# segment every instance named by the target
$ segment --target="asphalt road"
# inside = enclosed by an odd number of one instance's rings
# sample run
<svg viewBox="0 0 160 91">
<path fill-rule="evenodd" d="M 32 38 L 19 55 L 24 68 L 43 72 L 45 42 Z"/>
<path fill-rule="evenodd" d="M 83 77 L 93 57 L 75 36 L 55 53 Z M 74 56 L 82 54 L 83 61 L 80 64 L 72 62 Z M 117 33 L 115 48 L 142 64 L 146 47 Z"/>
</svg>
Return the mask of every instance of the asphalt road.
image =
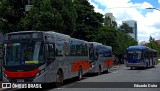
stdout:
<svg viewBox="0 0 160 91">
<path fill-rule="evenodd" d="M 87 79 L 84 79 L 80 81 L 67 84 L 64 86 L 63 86 L 60 88 L 49 89 L 49 91 L 84 91 L 137 91 L 135 90 L 142 91 L 160 91 L 160 88 L 156 88 L 156 85 L 160 86 L 160 69 L 160 64 L 154 68 L 142 69 L 144 68 L 138 69 L 130 70 L 130 68 L 126 68 L 126 67 L 122 65 L 119 67 L 115 67 L 109 72 L 111 73 L 105 73 L 98 76 L 94 75 L 95 76 L 90 75 L 85 77 L 83 77 Z M 133 85 L 137 83 L 140 85 L 146 84 L 143 86 L 147 86 L 146 88 L 135 88 Z M 155 85 L 155 88 L 152 88 L 148 87 L 148 85 L 149 84 L 153 86 Z M 138 83 L 139 82 L 147 82 L 145 83 Z M 155 82 L 159 82 L 159 83 L 153 83 Z M 108 87 L 112 87 L 113 88 L 108 88 Z"/>
<path fill-rule="evenodd" d="M 56 88 L 52 85 L 54 84 L 48 84 L 43 87 L 46 87 L 40 90 L 51 91 L 137 91 L 160 91 L 160 88 L 155 87 L 157 86 L 160 87 L 160 64 L 153 68 L 143 69 L 136 69 L 130 70 L 130 68 L 127 68 L 123 65 L 117 66 L 111 69 L 109 73 L 104 73 L 100 75 L 93 74 L 85 75 L 84 79 L 80 81 L 77 81 L 76 78 L 67 80 L 65 81 L 65 85 L 59 88 Z M 140 88 L 136 88 L 134 87 L 135 83 L 138 86 L 142 86 L 146 88 L 138 87 Z M 154 87 L 156 88 L 147 87 L 150 86 Z M 157 82 L 159 83 L 156 83 Z"/>
</svg>

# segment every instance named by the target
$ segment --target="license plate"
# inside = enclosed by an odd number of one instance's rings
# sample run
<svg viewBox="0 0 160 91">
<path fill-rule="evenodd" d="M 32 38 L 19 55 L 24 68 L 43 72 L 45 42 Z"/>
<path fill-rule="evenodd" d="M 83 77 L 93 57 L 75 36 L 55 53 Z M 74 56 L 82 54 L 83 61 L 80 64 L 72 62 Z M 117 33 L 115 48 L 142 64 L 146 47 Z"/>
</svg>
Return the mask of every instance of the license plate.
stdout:
<svg viewBox="0 0 160 91">
<path fill-rule="evenodd" d="M 17 79 L 17 82 L 24 82 L 24 79 Z"/>
</svg>

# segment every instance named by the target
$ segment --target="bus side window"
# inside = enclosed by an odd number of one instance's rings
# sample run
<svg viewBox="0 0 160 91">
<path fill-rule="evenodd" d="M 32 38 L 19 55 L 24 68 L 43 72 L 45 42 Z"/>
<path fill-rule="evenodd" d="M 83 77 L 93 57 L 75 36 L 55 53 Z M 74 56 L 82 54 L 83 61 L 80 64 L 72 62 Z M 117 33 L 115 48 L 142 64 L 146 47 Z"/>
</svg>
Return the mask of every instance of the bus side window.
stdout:
<svg viewBox="0 0 160 91">
<path fill-rule="evenodd" d="M 64 44 L 64 53 L 67 57 L 69 54 L 69 50 L 70 52 L 69 45 L 68 41 L 65 41 Z"/>
<path fill-rule="evenodd" d="M 75 41 L 71 41 L 70 44 L 70 55 L 72 56 L 76 56 L 76 45 Z"/>
<path fill-rule="evenodd" d="M 59 37 L 56 41 L 56 56 L 64 56 L 65 52 L 64 54 L 64 44 L 65 40 L 60 38 Z"/>
<path fill-rule="evenodd" d="M 76 56 L 81 56 L 81 43 L 79 42 L 77 42 L 76 47 Z"/>
<path fill-rule="evenodd" d="M 54 57 L 55 56 L 54 49 L 54 44 L 50 43 L 51 44 L 46 44 L 46 54 L 48 58 Z"/>
</svg>

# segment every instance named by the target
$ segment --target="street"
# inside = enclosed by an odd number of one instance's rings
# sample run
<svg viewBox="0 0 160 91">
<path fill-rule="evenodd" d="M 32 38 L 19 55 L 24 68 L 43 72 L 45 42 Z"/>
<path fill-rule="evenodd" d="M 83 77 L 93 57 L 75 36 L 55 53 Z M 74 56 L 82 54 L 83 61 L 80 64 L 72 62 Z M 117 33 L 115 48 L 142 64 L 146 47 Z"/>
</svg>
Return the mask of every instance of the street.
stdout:
<svg viewBox="0 0 160 91">
<path fill-rule="evenodd" d="M 45 89 L 42 90 L 49 91 L 72 91 L 76 90 L 81 91 L 116 91 L 137 91 L 135 90 L 142 91 L 160 91 L 160 88 L 133 88 L 135 87 L 130 85 L 135 85 L 132 83 L 143 82 L 142 84 L 144 84 L 144 82 L 154 83 L 155 82 L 160 82 L 160 78 L 159 80 L 160 74 L 160 64 L 156 66 L 154 67 L 156 68 L 140 69 L 136 69 L 130 70 L 130 68 L 127 68 L 123 65 L 116 66 L 112 68 L 109 73 L 104 73 L 98 76 L 95 74 L 93 74 L 85 75 L 83 80 L 79 81 L 78 81 L 75 79 L 70 79 L 66 81 L 65 80 L 65 85 L 59 88 L 56 88 L 50 84 L 45 85 Z M 159 87 L 160 83 L 158 86 Z M 130 87 L 127 87 L 128 86 Z"/>
</svg>

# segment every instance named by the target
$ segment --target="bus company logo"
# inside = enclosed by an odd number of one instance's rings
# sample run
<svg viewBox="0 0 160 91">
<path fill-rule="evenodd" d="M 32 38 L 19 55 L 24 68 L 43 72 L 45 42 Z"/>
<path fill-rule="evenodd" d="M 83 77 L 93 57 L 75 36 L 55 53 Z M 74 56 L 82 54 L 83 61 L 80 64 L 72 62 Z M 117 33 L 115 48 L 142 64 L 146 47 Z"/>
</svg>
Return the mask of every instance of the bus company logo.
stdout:
<svg viewBox="0 0 160 91">
<path fill-rule="evenodd" d="M 42 88 L 41 84 L 31 83 L 30 84 L 28 83 L 29 84 L 23 83 L 2 83 L 2 88 Z"/>
<path fill-rule="evenodd" d="M 2 88 L 11 88 L 11 83 L 2 83 Z"/>
</svg>

